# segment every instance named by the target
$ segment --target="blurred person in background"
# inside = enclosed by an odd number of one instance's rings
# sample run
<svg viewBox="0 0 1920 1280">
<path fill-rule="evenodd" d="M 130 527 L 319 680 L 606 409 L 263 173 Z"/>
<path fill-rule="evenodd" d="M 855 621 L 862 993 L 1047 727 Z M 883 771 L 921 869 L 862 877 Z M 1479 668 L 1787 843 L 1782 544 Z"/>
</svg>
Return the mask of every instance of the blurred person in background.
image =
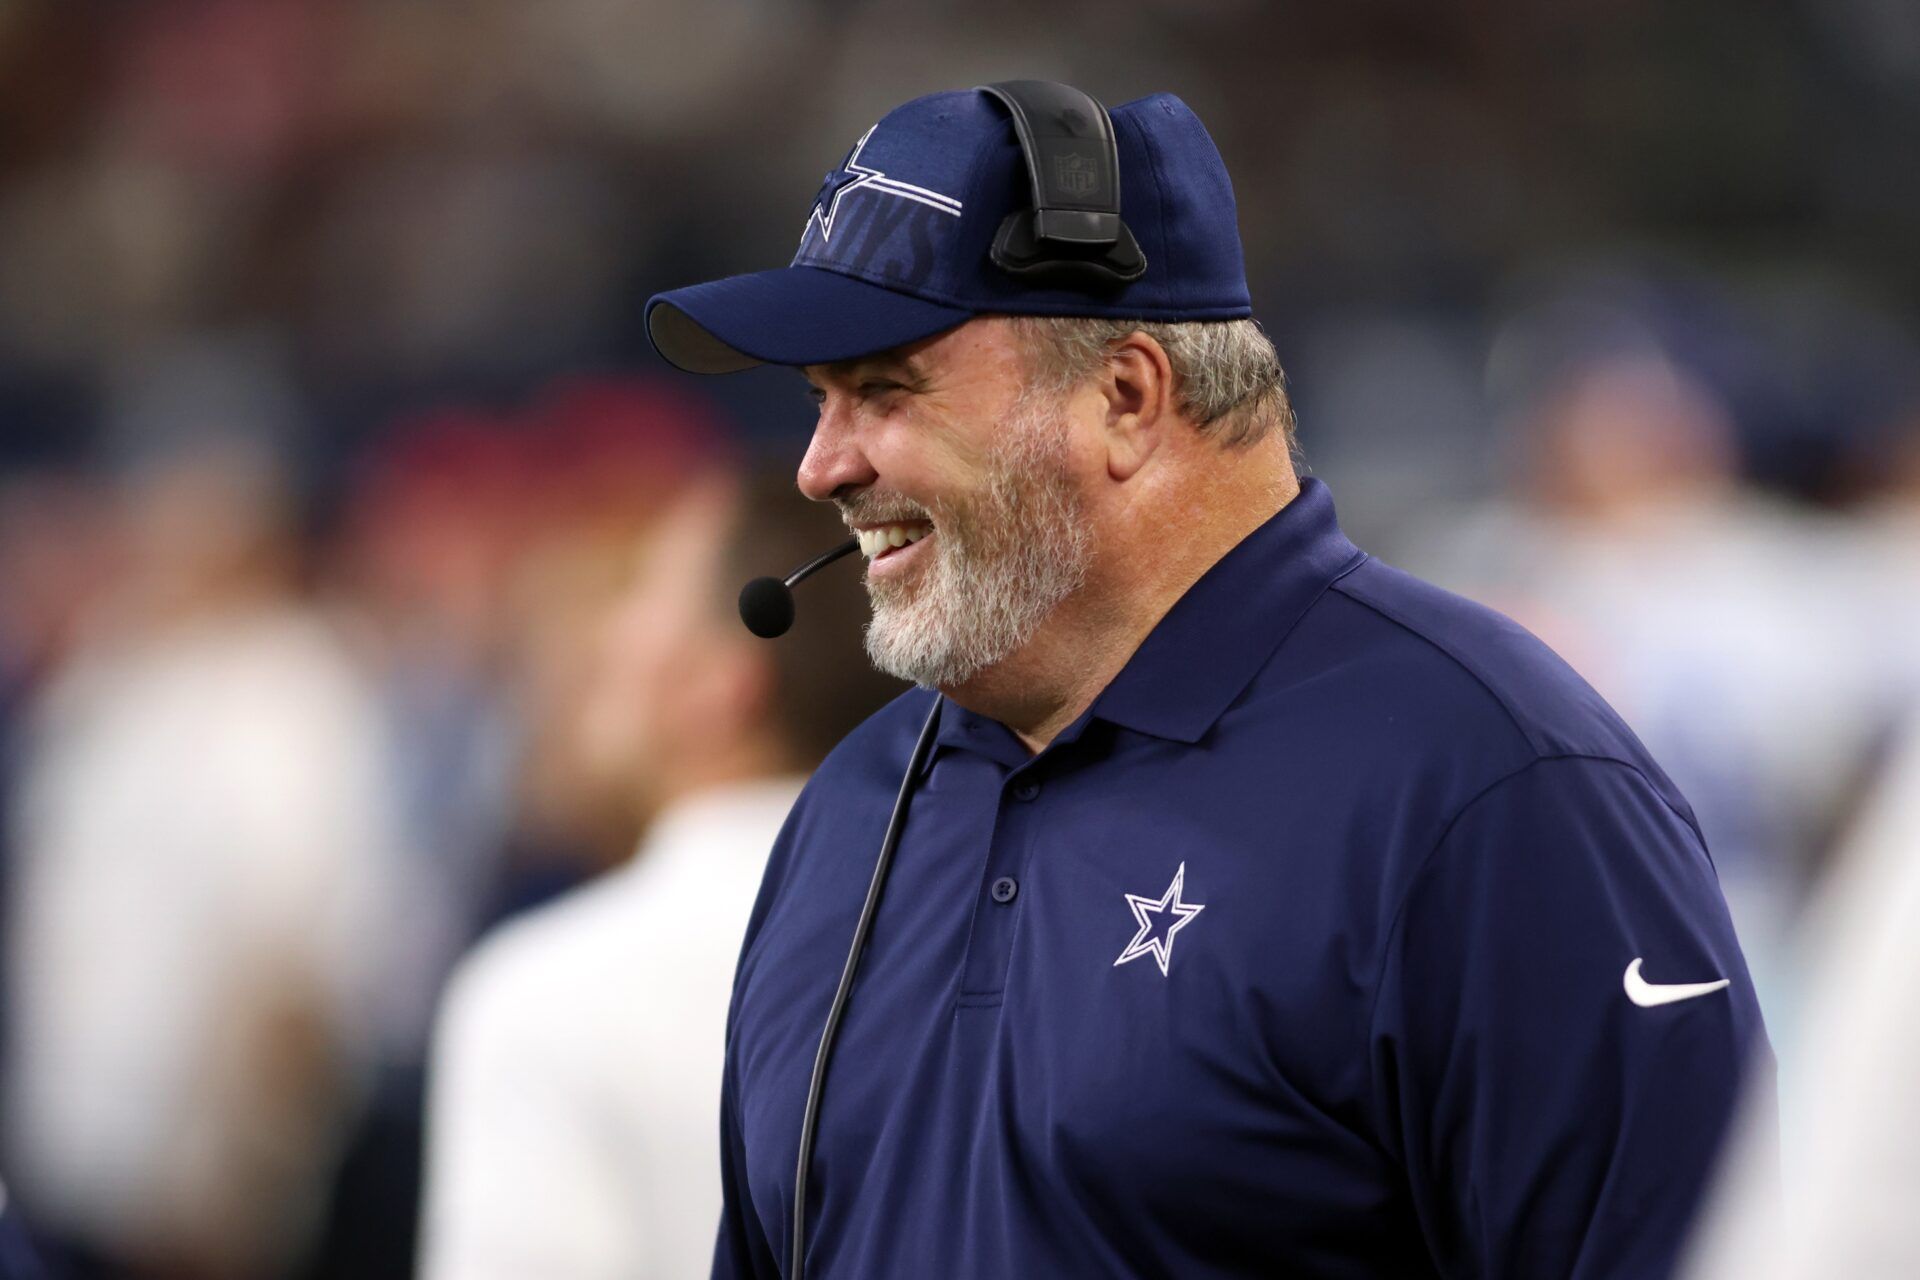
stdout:
<svg viewBox="0 0 1920 1280">
<path fill-rule="evenodd" d="M 725 1018 L 734 963 L 769 848 L 807 772 L 834 742 L 900 686 L 875 674 L 860 653 L 861 589 L 845 574 L 822 580 L 778 646 L 745 633 L 731 603 L 739 582 L 803 558 L 836 538 L 838 522 L 804 502 L 785 479 L 715 475 L 685 488 L 646 536 L 630 583 L 605 620 L 586 685 L 578 757 L 601 788 L 618 795 L 646 833 L 630 863 L 492 933 L 462 964 L 448 993 L 434 1053 L 422 1267 L 426 1280 L 613 1280 L 705 1274 L 721 1206 L 716 1134 Z"/>
<path fill-rule="evenodd" d="M 1809 1280 L 1837 1275 L 1866 1280 L 1920 1275 L 1920 1087 L 1920 821 L 1920 610 L 1920 406 L 1909 406 L 1884 446 L 1872 449 L 1874 493 L 1861 509 L 1878 609 L 1862 620 L 1885 671 L 1891 728 L 1880 743 L 1794 939 L 1803 1023 L 1792 1058 L 1783 1058 L 1777 1134 L 1759 1103 L 1750 1103 L 1700 1226 L 1688 1280 Z"/>
<path fill-rule="evenodd" d="M 20 753 L 19 732 L 42 682 L 64 662 L 82 624 L 103 592 L 110 590 L 123 555 L 121 531 L 105 485 L 83 468 L 68 466 L 31 468 L 0 482 L 0 1080 L 6 1073 L 5 1033 L 7 901 L 11 867 L 12 808 Z"/>
<path fill-rule="evenodd" d="M 634 544 L 672 493 L 723 454 L 731 433 L 705 402 L 646 378 L 573 375 L 511 402 L 443 405 L 395 424 L 389 441 L 363 460 L 347 498 L 332 588 L 358 655 L 375 679 L 385 732 L 382 767 L 398 793 L 404 837 L 394 896 L 400 926 L 381 939 L 376 1015 L 377 1085 L 351 1136 L 333 1185 L 324 1235 L 301 1275 L 375 1280 L 411 1274 L 417 1246 L 426 1058 L 432 1018 L 449 968 L 489 923 L 564 890 L 632 851 L 631 805 L 590 782 L 572 742 L 588 689 L 593 622 L 622 588 Z"/>
<path fill-rule="evenodd" d="M 1866 455 L 1873 485 L 1857 510 L 1861 533 L 1871 553 L 1860 561 L 1860 572 L 1852 584 L 1855 596 L 1867 604 L 1860 621 L 1872 631 L 1875 666 L 1888 674 L 1892 704 L 1907 716 L 1920 715 L 1920 390 L 1918 386 L 1911 401 L 1904 406 Z M 1915 376 L 1920 380 L 1920 359 L 1916 359 Z"/>
<path fill-rule="evenodd" d="M 1688 1280 L 1900 1280 L 1920 1274 L 1920 1123 L 1920 992 L 1920 714 L 1914 714 L 1882 767 L 1810 911 L 1799 946 L 1804 972 L 1803 1023 L 1797 1069 L 1782 1076 L 1779 1146 L 1762 1106 L 1754 1105 L 1729 1150 L 1720 1187 L 1703 1217 Z"/>
<path fill-rule="evenodd" d="M 18 866 L 9 908 L 9 1050 L 4 1134 L 14 1193 L 56 1239 L 71 1247 L 76 1273 L 217 1279 L 274 1275 L 311 1231 L 320 1186 L 359 1083 L 376 941 L 381 935 L 396 832 L 375 704 L 341 642 L 296 592 L 290 500 L 272 458 L 225 435 L 184 443 L 144 462 L 124 484 L 126 574 L 92 614 L 72 653 L 34 698 L 23 734 L 14 835 Z"/>
</svg>

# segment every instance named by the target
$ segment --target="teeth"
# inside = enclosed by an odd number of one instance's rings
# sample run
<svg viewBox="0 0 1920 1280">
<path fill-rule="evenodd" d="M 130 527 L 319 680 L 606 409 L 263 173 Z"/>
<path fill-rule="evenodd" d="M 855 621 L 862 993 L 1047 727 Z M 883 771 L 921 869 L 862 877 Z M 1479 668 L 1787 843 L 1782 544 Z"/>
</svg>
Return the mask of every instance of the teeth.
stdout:
<svg viewBox="0 0 1920 1280">
<path fill-rule="evenodd" d="M 862 553 L 870 559 L 891 548 L 903 546 L 919 541 L 933 531 L 929 527 L 921 525 L 890 525 L 879 528 L 856 530 L 856 536 Z"/>
</svg>

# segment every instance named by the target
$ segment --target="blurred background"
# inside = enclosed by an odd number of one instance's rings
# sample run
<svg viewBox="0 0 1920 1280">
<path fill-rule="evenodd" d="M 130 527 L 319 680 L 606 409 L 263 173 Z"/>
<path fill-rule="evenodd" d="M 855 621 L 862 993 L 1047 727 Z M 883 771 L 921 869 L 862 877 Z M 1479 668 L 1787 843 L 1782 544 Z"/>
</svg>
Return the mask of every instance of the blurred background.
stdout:
<svg viewBox="0 0 1920 1280">
<path fill-rule="evenodd" d="M 642 306 L 653 290 L 787 261 L 820 177 L 889 106 L 923 92 L 1021 76 L 1067 80 L 1114 104 L 1161 88 L 1182 94 L 1213 131 L 1235 180 L 1256 308 L 1290 373 L 1308 465 L 1331 484 L 1349 532 L 1375 554 L 1512 613 L 1557 647 L 1618 706 L 1700 811 L 1788 1073 L 1794 1061 L 1796 921 L 1880 790 L 1920 681 L 1920 8 L 1901 0 L 1366 1 L 1337 5 L 1168 0 L 1123 5 L 713 0 L 0 0 L 0 928 L 0 1132 L 8 1191 L 75 1276 L 373 1278 L 412 1273 L 423 1048 L 447 968 L 488 925 L 622 859 L 646 822 L 583 745 L 598 633 L 659 510 L 695 474 L 798 462 L 811 409 L 791 372 L 698 381 L 665 371 L 644 342 Z M 768 547 L 770 571 L 811 549 Z"/>
</svg>

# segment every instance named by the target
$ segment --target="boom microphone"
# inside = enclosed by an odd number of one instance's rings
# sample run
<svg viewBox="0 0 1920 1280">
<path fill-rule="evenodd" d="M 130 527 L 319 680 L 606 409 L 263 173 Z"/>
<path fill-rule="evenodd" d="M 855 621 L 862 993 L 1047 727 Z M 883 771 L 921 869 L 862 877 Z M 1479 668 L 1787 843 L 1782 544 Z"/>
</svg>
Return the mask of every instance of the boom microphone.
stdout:
<svg viewBox="0 0 1920 1280">
<path fill-rule="evenodd" d="M 742 621 L 754 635 L 764 638 L 775 638 L 786 633 L 794 622 L 795 606 L 791 588 L 827 565 L 857 550 L 860 541 L 851 538 L 798 567 L 784 578 L 760 577 L 748 582 L 740 592 L 738 606 Z"/>
</svg>

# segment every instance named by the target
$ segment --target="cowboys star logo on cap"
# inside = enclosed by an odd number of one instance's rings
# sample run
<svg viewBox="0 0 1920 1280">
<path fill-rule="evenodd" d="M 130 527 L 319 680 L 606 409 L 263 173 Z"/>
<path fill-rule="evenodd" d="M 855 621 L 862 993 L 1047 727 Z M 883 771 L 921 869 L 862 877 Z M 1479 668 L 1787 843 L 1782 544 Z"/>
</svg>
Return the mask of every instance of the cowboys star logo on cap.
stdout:
<svg viewBox="0 0 1920 1280">
<path fill-rule="evenodd" d="M 952 217 L 959 217 L 963 207 L 961 201 L 923 187 L 894 179 L 877 169 L 860 163 L 862 153 L 878 128 L 877 123 L 859 139 L 838 171 L 828 174 L 810 212 L 807 226 L 801 239 L 804 243 L 807 232 L 818 226 L 822 240 L 831 240 L 834 222 L 843 198 L 858 189 L 868 188 L 877 193 L 917 202 Z"/>
</svg>

